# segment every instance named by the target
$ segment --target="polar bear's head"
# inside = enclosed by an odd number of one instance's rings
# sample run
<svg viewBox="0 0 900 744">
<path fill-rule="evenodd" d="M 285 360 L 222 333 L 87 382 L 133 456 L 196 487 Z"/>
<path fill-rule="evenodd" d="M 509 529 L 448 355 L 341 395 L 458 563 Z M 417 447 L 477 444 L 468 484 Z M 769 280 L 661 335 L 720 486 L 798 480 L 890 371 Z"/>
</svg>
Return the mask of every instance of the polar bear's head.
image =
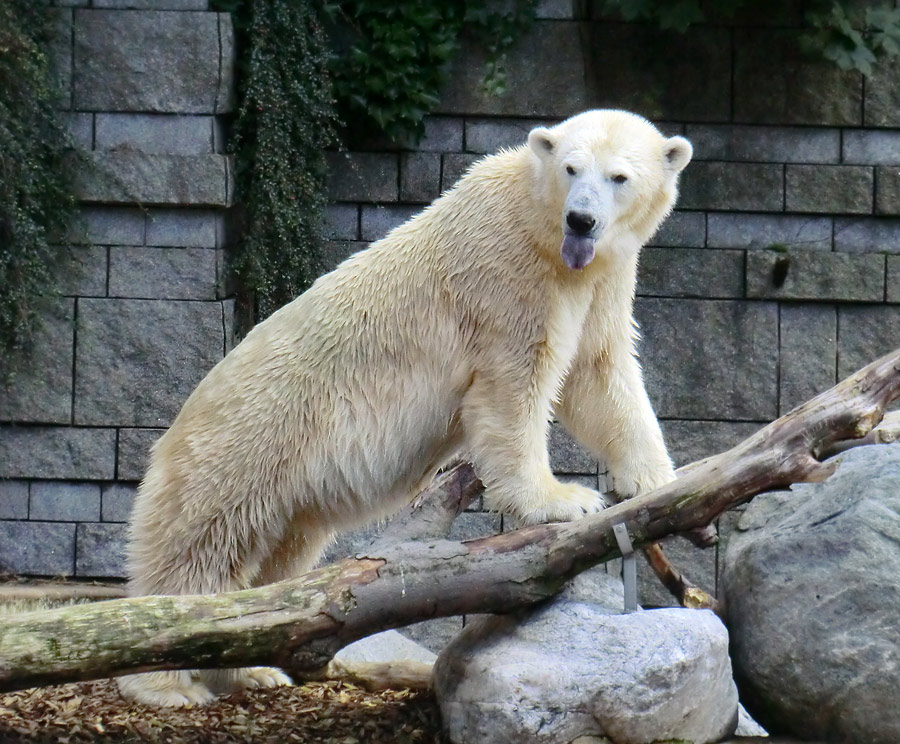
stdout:
<svg viewBox="0 0 900 744">
<path fill-rule="evenodd" d="M 594 110 L 577 115 L 551 128 L 539 127 L 530 132 L 527 145 L 537 158 L 539 198 L 560 214 L 562 234 L 561 257 L 569 269 L 582 269 L 593 260 L 596 251 L 628 245 L 639 247 L 652 236 L 675 202 L 678 176 L 692 158 L 692 145 L 680 136 L 666 138 L 650 123 L 638 115 L 617 110 Z"/>
</svg>

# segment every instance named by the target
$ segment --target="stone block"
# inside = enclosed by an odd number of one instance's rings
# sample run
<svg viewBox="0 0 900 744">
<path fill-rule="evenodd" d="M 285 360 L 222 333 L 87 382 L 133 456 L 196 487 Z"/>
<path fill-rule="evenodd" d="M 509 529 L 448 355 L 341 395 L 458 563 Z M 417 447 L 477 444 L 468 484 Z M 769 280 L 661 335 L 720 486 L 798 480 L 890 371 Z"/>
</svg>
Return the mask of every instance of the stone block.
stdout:
<svg viewBox="0 0 900 744">
<path fill-rule="evenodd" d="M 218 112 L 224 76 L 231 74 L 222 61 L 232 54 L 230 39 L 219 32 L 223 21 L 218 14 L 202 12 L 132 11 L 91 9 L 79 11 L 74 26 L 74 104 L 76 109 L 86 111 L 211 114 Z"/>
<path fill-rule="evenodd" d="M 466 173 L 470 166 L 480 158 L 480 156 L 466 153 L 451 153 L 442 157 L 441 192 L 443 192 L 449 189 Z"/>
<path fill-rule="evenodd" d="M 69 423 L 71 419 L 72 395 L 72 356 L 74 325 L 74 300 L 67 298 L 46 298 L 40 308 L 40 323 L 37 327 L 30 348 L 13 352 L 0 367 L 0 372 L 11 375 L 6 382 L 0 375 L 0 421 L 13 421 L 25 423 Z"/>
<path fill-rule="evenodd" d="M 344 260 L 359 251 L 366 249 L 370 243 L 363 241 L 327 241 L 324 246 L 324 253 L 323 258 L 324 266 L 327 271 L 333 270 Z"/>
<path fill-rule="evenodd" d="M 706 214 L 702 212 L 693 212 L 675 211 L 663 223 L 656 234 L 649 242 L 650 246 L 671 247 L 703 247 L 706 243 Z"/>
<path fill-rule="evenodd" d="M 829 251 L 832 247 L 832 218 L 826 217 L 779 215 L 710 213 L 707 222 L 707 246 L 713 248 L 741 248 L 758 249 L 779 246 Z"/>
<path fill-rule="evenodd" d="M 101 500 L 101 518 L 103 522 L 129 522 L 134 500 L 137 490 L 137 484 L 118 482 L 104 485 L 102 489 Z"/>
<path fill-rule="evenodd" d="M 146 234 L 145 243 L 149 246 L 191 248 L 207 248 L 222 247 L 224 240 L 224 212 L 217 210 L 171 209 L 155 209 L 147 211 Z"/>
<path fill-rule="evenodd" d="M 868 127 L 900 127 L 900 79 L 897 74 L 896 62 L 894 58 L 886 58 L 874 66 L 873 74 L 866 80 L 864 111 L 864 124 Z"/>
<path fill-rule="evenodd" d="M 900 347 L 900 306 L 842 306 L 838 308 L 838 379 L 842 380 L 866 365 L 886 354 Z"/>
<path fill-rule="evenodd" d="M 634 312 L 640 324 L 642 339 L 639 345 L 648 392 L 658 415 L 663 418 L 768 421 L 777 415 L 777 359 L 778 309 L 776 303 L 648 298 L 639 298 Z"/>
<path fill-rule="evenodd" d="M 151 10 L 208 10 L 209 0 L 92 0 L 94 8 L 109 8 Z"/>
<path fill-rule="evenodd" d="M 867 214 L 873 211 L 874 177 L 873 169 L 865 166 L 837 165 L 787 165 L 785 177 L 785 204 L 788 211 L 818 213 Z"/>
<path fill-rule="evenodd" d="M 401 155 L 400 168 L 400 199 L 407 202 L 422 203 L 428 203 L 440 196 L 441 158 L 439 153 L 426 152 L 422 153 L 405 153 Z"/>
<path fill-rule="evenodd" d="M 50 76 L 55 89 L 55 98 L 56 107 L 63 110 L 72 109 L 72 39 L 73 11 L 68 8 L 56 8 L 51 11 L 53 15 L 53 32 L 47 47 Z"/>
<path fill-rule="evenodd" d="M 662 420 L 661 425 L 670 455 L 678 468 L 685 465 L 728 450 L 756 432 L 762 425 L 757 423 L 720 421 Z"/>
<path fill-rule="evenodd" d="M 756 161 L 784 163 L 792 162 L 807 163 L 839 163 L 841 159 L 841 132 L 837 129 L 802 127 L 746 126 L 736 125 L 688 125 L 685 134 L 694 147 L 694 160 Z"/>
<path fill-rule="evenodd" d="M 143 300 L 104 300 L 84 299 L 79 303 L 77 360 L 75 386 L 75 423 L 80 424 L 106 424 L 114 426 L 159 427 L 170 423 L 192 390 L 222 356 L 224 347 L 222 303 Z"/>
<path fill-rule="evenodd" d="M 850 129 L 843 132 L 843 162 L 850 164 L 883 165 L 900 165 L 900 132 L 895 131 L 863 130 Z"/>
<path fill-rule="evenodd" d="M 340 152 L 328 154 L 328 196 L 335 201 L 387 202 L 396 201 L 398 196 L 399 168 L 398 154 L 393 153 Z"/>
<path fill-rule="evenodd" d="M 117 453 L 116 477 L 120 480 L 138 481 L 144 477 L 146 469 L 149 464 L 150 449 L 159 437 L 164 433 L 165 429 L 133 428 L 123 428 L 119 430 Z"/>
<path fill-rule="evenodd" d="M 859 252 L 900 253 L 900 219 L 883 218 L 847 219 L 835 219 L 834 234 L 835 251 Z"/>
<path fill-rule="evenodd" d="M 876 171 L 876 186 L 875 209 L 876 214 L 881 215 L 900 216 L 900 167 L 878 167 Z"/>
<path fill-rule="evenodd" d="M 561 44 L 577 53 L 583 43 L 587 48 L 587 68 L 583 71 L 579 54 L 572 72 L 586 77 L 589 94 L 586 100 L 580 89 L 582 82 L 570 83 L 573 93 L 581 95 L 581 99 L 562 111 L 547 111 L 546 116 L 565 116 L 590 107 L 611 107 L 637 111 L 651 119 L 704 122 L 729 121 L 731 112 L 731 45 L 729 29 L 694 26 L 689 34 L 674 34 L 647 24 L 592 23 L 580 43 L 578 31 L 567 32 L 564 39 L 554 39 L 552 43 Z M 559 67 L 545 64 L 548 59 L 558 60 L 559 65 L 572 63 L 559 58 L 558 50 L 544 48 L 545 57 L 535 53 L 527 63 L 533 67 L 543 66 L 550 81 Z M 512 114 L 532 113 L 527 109 L 520 109 Z M 555 95 L 549 89 L 545 95 Z"/>
<path fill-rule="evenodd" d="M 0 520 L 15 520 L 28 518 L 29 486 L 28 481 L 6 480 L 0 480 Z"/>
<path fill-rule="evenodd" d="M 836 383 L 837 351 L 837 316 L 835 307 L 826 305 L 782 305 L 780 315 L 780 373 L 779 414 L 783 415 L 792 409 L 831 387 Z"/>
<path fill-rule="evenodd" d="M 482 85 L 487 60 L 483 48 L 469 41 L 464 41 L 463 48 L 451 64 L 449 76 L 436 111 L 443 114 L 536 116 L 563 117 L 585 108 L 588 97 L 578 23 L 569 21 L 537 21 L 507 55 L 508 78 L 505 93 L 493 95 L 484 91 Z M 545 64 L 548 59 L 555 60 L 553 65 Z"/>
<path fill-rule="evenodd" d="M 564 20 L 576 18 L 578 14 L 576 13 L 574 0 L 538 0 L 535 12 L 536 18 L 541 19 L 551 19 Z"/>
<path fill-rule="evenodd" d="M 68 112 L 61 114 L 61 119 L 76 146 L 84 150 L 89 150 L 93 149 L 94 137 L 94 115 L 90 113 L 83 113 Z"/>
<path fill-rule="evenodd" d="M 596 458 L 576 441 L 560 423 L 552 423 L 549 430 L 548 443 L 548 451 L 552 470 L 559 474 L 596 474 L 598 470 Z"/>
<path fill-rule="evenodd" d="M 404 205 L 363 205 L 361 209 L 361 238 L 366 241 L 373 241 L 383 238 L 395 227 L 405 222 L 420 211 L 420 207 Z"/>
<path fill-rule="evenodd" d="M 101 297 L 106 295 L 107 271 L 107 248 L 102 246 L 73 245 L 61 248 L 59 262 L 54 273 L 57 293 L 67 296 L 86 296 Z"/>
<path fill-rule="evenodd" d="M 697 548 L 686 539 L 681 537 L 669 537 L 660 543 L 671 562 L 689 578 L 692 582 L 713 595 L 716 588 L 716 564 L 717 552 L 715 547 L 705 549 Z M 638 578 L 638 604 L 645 608 L 660 607 L 678 607 L 679 603 L 662 584 L 645 560 L 638 557 L 636 561 Z"/>
<path fill-rule="evenodd" d="M 900 257 L 896 256 L 887 256 L 886 289 L 886 298 L 887 302 L 900 304 Z"/>
<path fill-rule="evenodd" d="M 842 70 L 831 61 L 806 55 L 802 50 L 801 30 L 745 28 L 734 30 L 734 121 L 742 123 L 765 124 L 789 124 L 827 126 L 857 126 L 861 124 L 862 98 L 862 76 L 859 72 Z"/>
<path fill-rule="evenodd" d="M 359 207 L 354 204 L 333 204 L 326 207 L 324 217 L 325 221 L 324 230 L 325 237 L 330 240 L 359 240 Z"/>
<path fill-rule="evenodd" d="M 448 539 L 462 541 L 495 535 L 501 533 L 501 515 L 497 513 L 479 512 L 466 511 L 457 516 L 448 535 Z"/>
<path fill-rule="evenodd" d="M 420 152 L 458 152 L 463 150 L 463 119 L 454 117 L 429 116 L 424 119 L 425 132 L 422 138 L 417 144 L 414 149 Z"/>
<path fill-rule="evenodd" d="M 115 458 L 115 431 L 111 429 L 31 426 L 27 427 L 3 426 L 0 430 L 0 478 L 27 478 L 93 480 L 109 480 L 113 478 Z"/>
<path fill-rule="evenodd" d="M 493 153 L 503 148 L 512 148 L 525 144 L 530 131 L 539 126 L 550 126 L 556 122 L 548 121 L 539 121 L 532 119 L 475 119 L 466 121 L 465 130 L 465 145 L 466 151 L 479 154 Z"/>
<path fill-rule="evenodd" d="M 235 82 L 237 75 L 237 48 L 231 13 L 219 13 L 217 21 L 219 40 L 219 64 L 218 87 L 215 100 L 214 113 L 219 114 L 231 113 L 235 108 L 236 102 L 236 89 Z"/>
<path fill-rule="evenodd" d="M 75 573 L 78 577 L 114 578 L 127 576 L 126 559 L 127 525 L 116 523 L 88 523 L 77 525 L 76 540 Z"/>
<path fill-rule="evenodd" d="M 68 238 L 75 243 L 87 243 L 95 245 L 143 245 L 145 237 L 145 215 L 142 210 L 135 208 L 105 207 L 87 207 L 82 209 L 70 228 Z"/>
<path fill-rule="evenodd" d="M 884 300 L 884 255 L 797 250 L 783 251 L 766 251 L 747 252 L 747 296 L 752 298 L 773 299 L 878 302 Z"/>
<path fill-rule="evenodd" d="M 170 155 L 150 154 L 129 150 L 109 150 L 90 153 L 86 163 L 76 169 L 76 195 L 86 203 L 124 204 L 139 203 L 145 206 L 162 205 L 173 205 L 199 207 L 209 206 L 224 207 L 230 206 L 233 193 L 232 157 L 218 154 L 196 155 Z"/>
<path fill-rule="evenodd" d="M 29 517 L 33 520 L 42 521 L 100 521 L 100 485 L 95 483 L 73 483 L 49 481 L 36 481 L 31 484 Z"/>
<path fill-rule="evenodd" d="M 109 274 L 109 297 L 118 297 L 152 299 L 215 300 L 217 296 L 217 282 L 216 253 L 214 249 L 204 248 L 170 248 L 114 247 L 110 249 Z"/>
<path fill-rule="evenodd" d="M 645 248 L 641 253 L 639 268 L 637 294 L 646 296 L 673 297 L 742 298 L 744 293 L 744 255 L 742 251 L 730 250 L 710 250 L 702 248 Z"/>
<path fill-rule="evenodd" d="M 95 118 L 95 150 L 116 149 L 130 149 L 145 153 L 198 155 L 216 152 L 214 145 L 214 116 L 190 116 L 155 114 L 112 114 L 96 113 Z"/>
<path fill-rule="evenodd" d="M 703 209 L 749 211 L 781 211 L 783 206 L 783 166 L 774 164 L 710 162 L 697 162 L 689 165 L 682 176 L 679 204 L 683 209 Z"/>
<path fill-rule="evenodd" d="M 21 522 L 0 522 L 0 573 L 51 576 L 71 576 L 74 568 L 75 536 L 75 523 Z"/>
</svg>

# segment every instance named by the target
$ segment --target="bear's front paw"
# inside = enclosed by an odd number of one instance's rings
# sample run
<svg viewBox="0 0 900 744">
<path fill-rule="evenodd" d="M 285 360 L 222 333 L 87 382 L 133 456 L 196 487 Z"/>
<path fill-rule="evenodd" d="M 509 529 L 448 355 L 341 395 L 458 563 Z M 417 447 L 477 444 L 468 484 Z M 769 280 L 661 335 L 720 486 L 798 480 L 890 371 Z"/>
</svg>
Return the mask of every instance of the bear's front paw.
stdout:
<svg viewBox="0 0 900 744">
<path fill-rule="evenodd" d="M 552 492 L 537 507 L 522 515 L 519 519 L 523 525 L 538 524 L 550 522 L 571 521 L 584 517 L 585 515 L 598 512 L 607 506 L 607 502 L 598 491 L 582 486 L 576 483 L 558 483 Z"/>
<path fill-rule="evenodd" d="M 674 469 L 670 466 L 649 470 L 641 468 L 630 468 L 617 474 L 613 474 L 613 486 L 617 497 L 621 500 L 628 499 L 640 494 L 646 493 L 669 483 L 676 479 Z"/>
</svg>

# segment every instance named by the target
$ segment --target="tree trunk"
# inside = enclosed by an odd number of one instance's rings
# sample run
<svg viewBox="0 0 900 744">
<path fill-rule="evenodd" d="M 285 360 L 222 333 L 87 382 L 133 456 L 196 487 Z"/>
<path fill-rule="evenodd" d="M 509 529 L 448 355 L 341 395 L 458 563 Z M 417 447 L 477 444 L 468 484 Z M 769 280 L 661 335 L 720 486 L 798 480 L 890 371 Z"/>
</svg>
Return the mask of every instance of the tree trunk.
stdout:
<svg viewBox="0 0 900 744">
<path fill-rule="evenodd" d="M 849 439 L 865 438 L 882 418 L 885 406 L 900 394 L 900 349 L 767 426 L 731 450 L 683 468 L 673 483 L 575 522 L 539 525 L 500 535 L 460 543 L 441 539 L 418 542 L 380 541 L 363 554 L 315 570 L 293 581 L 214 596 L 147 597 L 110 601 L 0 619 L 0 691 L 158 669 L 274 665 L 301 676 L 320 670 L 343 645 L 376 632 L 429 618 L 470 613 L 504 613 L 552 596 L 577 572 L 620 555 L 611 528 L 624 522 L 636 549 L 670 535 L 708 526 L 718 515 L 766 490 L 786 487 L 795 482 L 825 480 L 837 466 L 817 459 Z M 470 465 L 460 465 L 442 478 L 440 489 L 469 493 L 476 479 Z"/>
</svg>

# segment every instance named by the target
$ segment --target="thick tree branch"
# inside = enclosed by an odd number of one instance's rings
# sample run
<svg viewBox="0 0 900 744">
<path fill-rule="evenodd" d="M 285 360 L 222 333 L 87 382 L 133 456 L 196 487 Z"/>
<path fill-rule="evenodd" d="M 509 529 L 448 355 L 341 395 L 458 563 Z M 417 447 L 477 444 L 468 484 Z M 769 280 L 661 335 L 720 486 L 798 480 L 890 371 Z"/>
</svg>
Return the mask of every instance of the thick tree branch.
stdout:
<svg viewBox="0 0 900 744">
<path fill-rule="evenodd" d="M 112 601 L 0 619 L 0 691 L 154 669 L 271 664 L 304 674 L 322 668 L 339 648 L 361 637 L 427 618 L 477 612 L 505 613 L 553 595 L 568 579 L 584 569 L 619 555 L 611 527 L 624 521 L 636 546 L 643 546 L 667 536 L 710 524 L 718 515 L 766 490 L 786 487 L 797 481 L 822 481 L 834 471 L 836 462 L 822 463 L 819 458 L 845 440 L 865 437 L 881 420 L 886 405 L 900 394 L 900 349 L 766 427 L 731 450 L 686 467 L 675 482 L 575 522 L 534 526 L 508 533 L 462 543 L 442 540 L 418 543 L 394 543 L 316 570 L 298 579 L 269 586 L 215 596 L 147 597 Z"/>
</svg>

